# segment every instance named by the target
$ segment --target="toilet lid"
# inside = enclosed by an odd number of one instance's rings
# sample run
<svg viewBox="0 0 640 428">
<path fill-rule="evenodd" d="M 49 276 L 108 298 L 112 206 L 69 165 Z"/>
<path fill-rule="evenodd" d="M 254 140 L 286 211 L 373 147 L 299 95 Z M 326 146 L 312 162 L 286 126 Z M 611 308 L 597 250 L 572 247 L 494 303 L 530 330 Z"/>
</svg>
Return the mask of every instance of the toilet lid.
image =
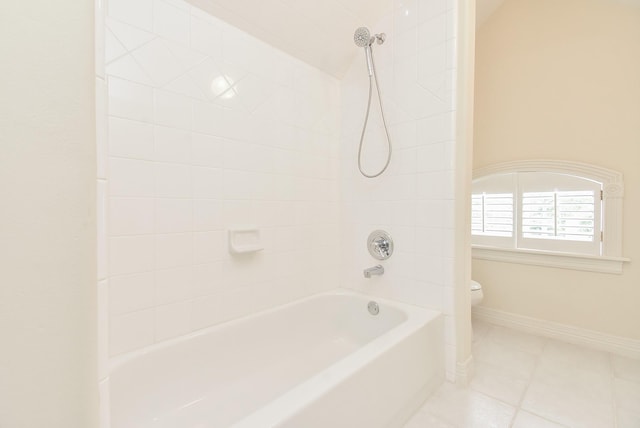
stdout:
<svg viewBox="0 0 640 428">
<path fill-rule="evenodd" d="M 476 291 L 481 290 L 482 287 L 481 286 L 479 283 L 473 280 L 471 282 L 471 291 Z"/>
</svg>

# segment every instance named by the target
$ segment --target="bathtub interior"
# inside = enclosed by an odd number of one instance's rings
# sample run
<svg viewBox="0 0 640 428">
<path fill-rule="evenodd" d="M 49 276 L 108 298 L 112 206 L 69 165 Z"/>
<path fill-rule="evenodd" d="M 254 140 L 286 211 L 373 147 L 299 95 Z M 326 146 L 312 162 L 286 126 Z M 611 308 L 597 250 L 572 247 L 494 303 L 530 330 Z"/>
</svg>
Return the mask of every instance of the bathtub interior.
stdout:
<svg viewBox="0 0 640 428">
<path fill-rule="evenodd" d="M 204 420 L 208 426 L 227 426 L 268 403 L 292 388 L 394 328 L 407 320 L 407 314 L 393 306 L 383 305 L 379 316 L 371 316 L 367 310 L 368 300 L 363 297 L 339 295 L 316 296 L 297 303 L 218 326 L 175 341 L 157 345 L 144 352 L 122 356 L 115 362 L 111 375 L 111 418 L 113 428 L 153 428 L 197 427 Z"/>
</svg>

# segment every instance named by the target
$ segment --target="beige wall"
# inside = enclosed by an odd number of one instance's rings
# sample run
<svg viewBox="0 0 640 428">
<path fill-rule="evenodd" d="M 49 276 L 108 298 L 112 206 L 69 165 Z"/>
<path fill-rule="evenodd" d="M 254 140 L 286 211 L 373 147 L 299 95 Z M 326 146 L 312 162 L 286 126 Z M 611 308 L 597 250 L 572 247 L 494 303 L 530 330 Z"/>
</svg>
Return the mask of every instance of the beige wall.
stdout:
<svg viewBox="0 0 640 428">
<path fill-rule="evenodd" d="M 90 428 L 96 426 L 95 285 L 95 167 L 93 47 L 93 3 L 85 0 L 31 1 L 2 1 L 0 16 L 0 353 L 0 428 Z"/>
<path fill-rule="evenodd" d="M 637 218 L 640 206 L 640 8 L 611 0 L 509 0 L 476 32 L 476 79 L 474 153 L 474 168 L 504 161 L 537 158 L 563 159 L 590 163 L 623 172 L 625 181 L 625 214 L 623 255 L 632 259 L 621 275 L 604 274 L 476 260 L 473 264 L 473 277 L 482 283 L 486 296 L 482 306 L 630 338 L 640 339 L 640 268 L 640 225 L 630 221 Z"/>
</svg>

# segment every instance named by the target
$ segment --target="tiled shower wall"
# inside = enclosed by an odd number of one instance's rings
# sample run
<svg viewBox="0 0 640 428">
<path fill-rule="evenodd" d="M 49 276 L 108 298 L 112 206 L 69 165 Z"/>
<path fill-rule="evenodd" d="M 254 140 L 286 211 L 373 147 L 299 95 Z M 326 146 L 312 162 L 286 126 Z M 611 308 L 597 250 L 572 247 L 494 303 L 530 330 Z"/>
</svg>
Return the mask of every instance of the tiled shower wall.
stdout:
<svg viewBox="0 0 640 428">
<path fill-rule="evenodd" d="M 389 168 L 380 178 L 364 179 L 357 170 L 357 151 L 367 102 L 368 76 L 363 52 L 357 57 L 342 84 L 341 176 L 343 249 L 342 285 L 363 292 L 440 310 L 445 313 L 445 331 L 447 378 L 455 381 L 454 291 L 453 266 L 454 234 L 454 198 L 453 189 L 455 141 L 456 18 L 455 0 L 394 0 L 392 9 L 380 23 L 371 29 L 372 33 L 386 32 L 387 40 L 383 45 L 373 45 L 374 55 L 386 115 L 393 144 L 393 154 Z M 387 149 L 377 99 L 374 99 L 363 151 L 362 167 L 369 175 L 376 172 L 385 164 Z M 369 255 L 366 246 L 368 234 L 377 228 L 389 231 L 395 241 L 395 252 L 390 259 L 380 262 Z M 384 276 L 365 279 L 361 270 L 379 263 L 385 267 Z"/>
<path fill-rule="evenodd" d="M 109 0 L 106 22 L 105 56 L 108 93 L 108 144 L 99 159 L 108 159 L 105 176 L 108 184 L 108 267 L 109 353 L 113 356 L 336 286 L 339 274 L 338 244 L 339 240 L 339 166 L 340 88 L 337 80 L 178 0 Z M 230 256 L 227 246 L 227 229 L 236 226 L 258 226 L 265 250 L 254 254 Z"/>
</svg>

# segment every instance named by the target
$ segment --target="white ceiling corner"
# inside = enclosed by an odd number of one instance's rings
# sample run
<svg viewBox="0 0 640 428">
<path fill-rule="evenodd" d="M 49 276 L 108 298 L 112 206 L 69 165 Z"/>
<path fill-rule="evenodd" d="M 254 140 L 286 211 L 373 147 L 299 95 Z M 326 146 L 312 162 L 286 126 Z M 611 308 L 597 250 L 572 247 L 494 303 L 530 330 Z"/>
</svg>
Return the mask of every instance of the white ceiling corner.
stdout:
<svg viewBox="0 0 640 428">
<path fill-rule="evenodd" d="M 353 32 L 358 26 L 375 26 L 391 8 L 392 0 L 209 0 L 187 0 L 192 4 L 275 47 L 312 65 L 338 78 L 342 78 L 349 67 L 354 56 L 361 51 L 353 43 Z"/>
<path fill-rule="evenodd" d="M 353 31 L 360 26 L 374 27 L 393 6 L 393 0 L 186 0 L 190 3 L 277 48 L 308 63 L 338 78 L 343 78 L 355 55 L 359 54 L 359 50 L 352 42 Z M 506 0 L 476 0 L 476 28 L 481 27 L 489 18 Z M 640 6 L 640 0 L 611 0 L 632 5 Z"/>
</svg>

